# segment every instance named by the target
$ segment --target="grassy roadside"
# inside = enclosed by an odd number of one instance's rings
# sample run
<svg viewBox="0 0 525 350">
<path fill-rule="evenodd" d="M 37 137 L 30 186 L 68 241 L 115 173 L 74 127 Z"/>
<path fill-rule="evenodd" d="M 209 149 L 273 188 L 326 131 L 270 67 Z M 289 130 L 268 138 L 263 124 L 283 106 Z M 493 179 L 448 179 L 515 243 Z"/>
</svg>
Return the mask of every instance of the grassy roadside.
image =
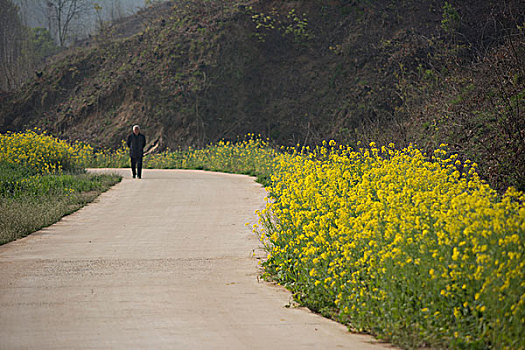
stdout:
<svg viewBox="0 0 525 350">
<path fill-rule="evenodd" d="M 92 152 L 89 146 L 77 144 L 72 145 L 46 134 L 35 131 L 29 131 L 24 133 L 14 133 L 0 134 L 0 245 L 15 240 L 56 222 L 62 217 L 75 211 L 93 200 L 101 193 L 120 181 L 120 177 L 115 175 L 101 175 L 87 174 L 82 166 L 89 157 Z"/>
<path fill-rule="evenodd" d="M 120 181 L 120 177 L 113 175 L 96 175 L 79 172 L 59 174 L 39 174 L 26 167 L 4 163 L 0 163 L 0 245 L 17 239 L 57 222 L 60 218 L 77 210 L 92 201 L 101 193 Z"/>
</svg>

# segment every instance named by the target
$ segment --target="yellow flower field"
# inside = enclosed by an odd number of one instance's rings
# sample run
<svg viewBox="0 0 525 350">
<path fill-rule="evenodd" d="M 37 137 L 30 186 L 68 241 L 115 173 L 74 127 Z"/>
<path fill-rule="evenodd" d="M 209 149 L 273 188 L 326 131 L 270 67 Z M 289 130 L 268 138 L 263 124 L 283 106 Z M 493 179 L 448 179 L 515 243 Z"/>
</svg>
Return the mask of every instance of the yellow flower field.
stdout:
<svg viewBox="0 0 525 350">
<path fill-rule="evenodd" d="M 259 213 L 260 223 L 255 228 L 268 251 L 268 258 L 264 264 L 266 274 L 291 290 L 298 301 L 359 331 L 366 331 L 406 348 L 501 349 L 525 349 L 525 194 L 509 188 L 505 194 L 498 194 L 482 181 L 476 172 L 476 164 L 459 161 L 456 155 L 448 155 L 444 146 L 429 156 L 412 147 L 400 150 L 391 145 L 379 148 L 373 143 L 368 147 L 356 150 L 330 142 L 314 149 L 275 151 L 267 142 L 249 134 L 244 141 L 234 142 L 224 141 L 199 149 L 192 148 L 147 155 L 144 160 L 146 168 L 192 168 L 252 174 L 269 185 L 267 207 Z M 125 145 L 118 150 L 93 152 L 91 147 L 79 144 L 70 145 L 49 135 L 31 132 L 0 135 L 0 162 L 29 166 L 44 174 L 86 166 L 119 167 L 130 166 Z M 17 189 L 4 186 L 6 194 L 13 195 Z"/>
<path fill-rule="evenodd" d="M 91 147 L 80 143 L 70 144 L 65 141 L 59 139 L 38 130 L 29 130 L 24 132 L 0 134 L 0 162 L 11 163 L 32 168 L 43 174 L 68 170 L 79 169 L 85 164 L 92 155 L 93 151 Z"/>
<path fill-rule="evenodd" d="M 267 273 L 294 292 L 297 299 L 312 308 L 348 324 L 354 329 L 370 332 L 411 349 L 424 346 L 478 349 L 525 349 L 525 195 L 510 188 L 504 196 L 499 195 L 480 180 L 475 170 L 475 164 L 461 164 L 454 155 L 448 157 L 444 149 L 437 149 L 431 160 L 414 147 L 396 151 L 393 146 L 377 148 L 373 142 L 368 149 L 354 150 L 331 143 L 317 149 L 281 155 L 269 189 L 270 196 L 266 209 L 260 213 L 260 224 L 256 227 L 269 252 L 265 266 Z"/>
</svg>

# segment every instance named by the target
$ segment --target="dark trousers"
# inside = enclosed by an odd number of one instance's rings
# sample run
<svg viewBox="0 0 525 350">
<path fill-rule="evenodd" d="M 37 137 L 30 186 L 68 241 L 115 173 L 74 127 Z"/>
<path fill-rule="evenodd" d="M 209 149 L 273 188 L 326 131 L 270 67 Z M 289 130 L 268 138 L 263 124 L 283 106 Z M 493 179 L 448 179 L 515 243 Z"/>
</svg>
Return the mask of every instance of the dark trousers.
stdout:
<svg viewBox="0 0 525 350">
<path fill-rule="evenodd" d="M 142 168 L 142 161 L 143 157 L 131 157 L 131 167 L 134 179 L 137 174 L 139 179 L 141 178 Z"/>
</svg>

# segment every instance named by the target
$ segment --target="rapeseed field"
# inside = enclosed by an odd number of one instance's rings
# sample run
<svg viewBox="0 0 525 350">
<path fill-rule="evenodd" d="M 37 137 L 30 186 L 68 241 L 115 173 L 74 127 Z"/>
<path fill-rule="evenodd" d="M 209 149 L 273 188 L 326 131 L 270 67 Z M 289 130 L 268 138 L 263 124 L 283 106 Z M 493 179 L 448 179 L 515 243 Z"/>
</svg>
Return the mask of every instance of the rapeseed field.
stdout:
<svg viewBox="0 0 525 350">
<path fill-rule="evenodd" d="M 330 142 L 320 147 L 280 155 L 268 190 L 269 196 L 266 208 L 259 213 L 260 223 L 255 227 L 269 253 L 264 266 L 267 274 L 292 291 L 297 300 L 313 309 L 347 324 L 354 330 L 369 332 L 407 348 L 438 347 L 461 349 L 525 349 L 525 195 L 511 188 L 503 195 L 498 194 L 482 181 L 476 172 L 476 165 L 467 161 L 462 163 L 442 147 L 429 156 L 412 147 L 398 150 L 393 147 L 378 147 L 373 143 L 359 151 Z"/>
<path fill-rule="evenodd" d="M 368 332 L 406 348 L 431 347 L 461 349 L 525 349 L 525 221 L 525 195 L 510 187 L 505 194 L 499 194 L 482 181 L 476 171 L 476 163 L 458 161 L 458 155 L 448 155 L 445 146 L 428 155 L 413 147 L 398 150 L 393 145 L 378 147 L 374 143 L 357 150 L 330 141 L 317 148 L 273 149 L 268 142 L 251 135 L 246 140 L 238 142 L 223 141 L 200 149 L 190 148 L 145 156 L 145 166 L 151 168 L 188 168 L 245 173 L 259 176 L 268 187 L 267 207 L 259 213 L 260 223 L 254 228 L 268 251 L 268 257 L 264 264 L 265 274 L 291 290 L 298 302 L 348 325 L 352 330 Z M 121 149 L 119 164 L 126 163 L 125 149 Z"/>
<path fill-rule="evenodd" d="M 63 170 L 78 170 L 86 163 L 92 155 L 92 148 L 87 145 L 79 143 L 71 144 L 40 131 L 41 130 L 29 130 L 24 132 L 0 134 L 0 162 L 15 164 L 31 168 L 42 174 L 47 173 L 59 172 Z"/>
<path fill-rule="evenodd" d="M 264 263 L 265 275 L 290 289 L 298 302 L 347 325 L 353 330 L 367 332 L 406 348 L 497 349 L 525 349 L 525 195 L 510 187 L 504 194 L 498 193 L 481 180 L 473 163 L 459 160 L 457 155 L 447 153 L 445 144 L 432 154 L 425 154 L 413 147 L 398 149 L 393 145 L 378 147 L 373 143 L 357 150 L 331 141 L 315 148 L 276 149 L 255 135 L 238 142 L 223 141 L 200 149 L 191 148 L 146 155 L 144 162 L 146 168 L 189 168 L 242 173 L 256 175 L 267 187 L 268 196 L 266 208 L 258 213 L 260 221 L 254 228 L 269 253 Z M 0 135 L 0 162 L 28 167 L 30 172 L 48 173 L 87 166 L 127 167 L 129 160 L 124 144 L 119 150 L 94 152 L 89 146 L 68 144 L 44 134 L 29 133 Z"/>
</svg>

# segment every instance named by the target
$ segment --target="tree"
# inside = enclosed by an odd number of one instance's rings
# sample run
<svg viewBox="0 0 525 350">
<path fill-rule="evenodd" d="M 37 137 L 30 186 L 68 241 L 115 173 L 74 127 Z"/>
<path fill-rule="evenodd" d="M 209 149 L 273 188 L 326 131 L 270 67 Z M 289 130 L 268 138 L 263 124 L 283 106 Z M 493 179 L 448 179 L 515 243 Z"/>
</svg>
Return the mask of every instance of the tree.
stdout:
<svg viewBox="0 0 525 350">
<path fill-rule="evenodd" d="M 99 31 L 102 31 L 104 28 L 104 22 L 102 18 L 101 12 L 103 8 L 99 3 L 94 3 L 94 9 L 96 13 L 97 17 L 98 27 L 99 27 Z"/>
<path fill-rule="evenodd" d="M 63 47 L 66 46 L 70 39 L 74 24 L 79 24 L 82 16 L 88 13 L 92 10 L 92 5 L 90 1 L 86 0 L 47 0 L 45 3 L 45 11 L 48 21 L 48 27 L 52 33 L 54 33 L 59 45 Z"/>
<path fill-rule="evenodd" d="M 120 0 L 103 0 L 102 2 L 93 2 L 93 9 L 95 10 L 97 27 L 99 33 L 103 34 L 106 30 L 110 24 L 120 19 L 126 15 L 122 7 Z"/>
<path fill-rule="evenodd" d="M 120 0 L 110 0 L 109 3 L 109 12 L 108 16 L 110 21 L 115 21 L 125 16 L 125 13 Z"/>
<path fill-rule="evenodd" d="M 19 8 L 9 0 L 0 0 L 0 85 L 0 89 L 9 90 L 17 86 L 19 79 L 20 66 L 22 46 L 22 42 L 24 35 L 24 27 L 21 22 L 19 14 Z"/>
<path fill-rule="evenodd" d="M 0 27 L 0 90 L 7 91 L 16 88 L 28 78 L 34 76 L 34 71 L 44 62 L 46 58 L 58 52 L 60 48 L 55 43 L 47 29 L 43 28 L 29 28 L 22 23 L 19 7 L 14 4 L 11 0 L 0 0 L 0 20 L 2 24 Z"/>
<path fill-rule="evenodd" d="M 60 51 L 60 49 L 55 43 L 49 32 L 46 28 L 38 27 L 28 29 L 27 43 L 23 52 L 32 57 L 32 62 L 35 67 L 41 63 L 45 61 L 45 59 Z"/>
</svg>

